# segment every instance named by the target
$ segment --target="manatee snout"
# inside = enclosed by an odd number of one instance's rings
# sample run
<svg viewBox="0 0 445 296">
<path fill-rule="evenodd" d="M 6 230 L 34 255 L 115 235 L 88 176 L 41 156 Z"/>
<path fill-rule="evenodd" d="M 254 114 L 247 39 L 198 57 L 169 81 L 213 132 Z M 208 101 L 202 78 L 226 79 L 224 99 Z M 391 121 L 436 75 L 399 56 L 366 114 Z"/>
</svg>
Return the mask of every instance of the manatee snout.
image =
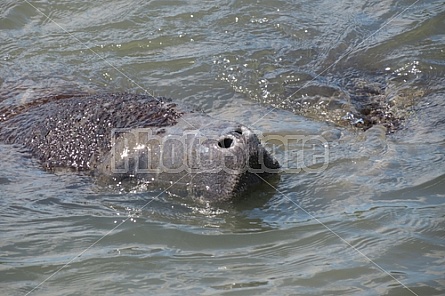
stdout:
<svg viewBox="0 0 445 296">
<path fill-rule="evenodd" d="M 235 125 L 224 130 L 218 141 L 218 147 L 224 151 L 222 152 L 236 157 L 245 156 L 242 161 L 235 163 L 229 163 L 232 167 L 237 167 L 240 172 L 243 170 L 249 170 L 250 173 L 275 173 L 279 167 L 278 163 L 262 145 L 256 133 L 246 126 L 239 124 L 235 124 Z M 223 150 L 227 148 L 227 152 Z M 228 165 L 227 160 L 225 165 Z"/>
<path fill-rule="evenodd" d="M 228 129 L 223 136 L 219 139 L 218 144 L 219 147 L 223 149 L 229 149 L 235 146 L 240 144 L 240 141 L 246 141 L 252 134 L 252 132 L 246 127 L 241 125 L 232 129 Z"/>
<path fill-rule="evenodd" d="M 277 176 L 280 166 L 273 156 L 267 151 L 261 143 L 256 133 L 249 128 L 241 124 L 226 122 L 229 126 L 224 129 L 217 125 L 222 123 L 217 122 L 211 132 L 207 134 L 208 140 L 200 144 L 208 148 L 206 154 L 200 155 L 200 159 L 203 160 L 212 155 L 211 159 L 207 164 L 204 160 L 198 166 L 199 168 L 191 178 L 188 187 L 187 192 L 197 198 L 207 201 L 224 201 L 233 199 L 241 195 L 246 192 L 254 189 L 256 185 L 262 183 L 268 178 L 273 175 Z"/>
</svg>

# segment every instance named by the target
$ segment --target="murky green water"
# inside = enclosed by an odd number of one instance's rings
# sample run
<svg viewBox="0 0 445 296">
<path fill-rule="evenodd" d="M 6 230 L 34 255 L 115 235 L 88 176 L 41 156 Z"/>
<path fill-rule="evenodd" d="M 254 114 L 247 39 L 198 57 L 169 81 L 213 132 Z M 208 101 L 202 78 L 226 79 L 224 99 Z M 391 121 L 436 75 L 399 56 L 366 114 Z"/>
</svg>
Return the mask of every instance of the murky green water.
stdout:
<svg viewBox="0 0 445 296">
<path fill-rule="evenodd" d="M 0 90 L 2 105 L 20 104 L 42 93 L 77 89 L 101 91 L 144 91 L 194 103 L 218 118 L 232 119 L 248 124 L 266 135 L 320 135 L 329 142 L 324 151 L 304 150 L 297 140 L 277 148 L 276 152 L 282 163 L 296 171 L 283 174 L 280 182 L 264 186 L 241 202 L 224 208 L 206 207 L 153 192 L 122 192 L 97 187 L 88 177 L 72 174 L 52 174 L 42 171 L 34 160 L 24 156 L 17 147 L 0 145 L 0 283 L 2 295 L 114 295 L 119 294 L 198 295 L 445 295 L 445 3 L 439 0 L 381 1 L 130 1 L 19 1 L 3 0 L 0 4 Z M 402 129 L 388 135 L 378 125 L 364 132 L 340 124 L 352 102 L 348 97 L 356 81 L 381 85 L 387 98 L 397 106 L 394 110 L 405 117 Z M 310 171 L 304 161 L 327 151 L 329 164 L 325 170 Z"/>
</svg>

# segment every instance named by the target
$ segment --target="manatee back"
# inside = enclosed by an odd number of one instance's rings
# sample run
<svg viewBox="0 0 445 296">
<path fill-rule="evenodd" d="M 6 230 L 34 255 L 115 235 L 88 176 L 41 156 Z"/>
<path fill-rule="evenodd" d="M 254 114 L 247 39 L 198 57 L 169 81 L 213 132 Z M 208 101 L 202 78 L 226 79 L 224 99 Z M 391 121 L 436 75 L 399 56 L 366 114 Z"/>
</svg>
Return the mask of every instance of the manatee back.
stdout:
<svg viewBox="0 0 445 296">
<path fill-rule="evenodd" d="M 105 94 L 101 95 L 77 96 L 66 97 L 62 96 L 47 97 L 13 109 L 0 109 L 0 141 L 13 144 L 22 144 L 36 157 L 41 161 L 42 165 L 48 169 L 54 169 L 60 167 L 78 170 L 87 170 L 95 167 L 103 155 L 110 150 L 110 137 L 112 128 L 125 128 L 148 127 L 159 128 L 174 125 L 184 111 L 178 110 L 177 105 L 164 98 L 156 98 L 141 94 Z"/>
</svg>

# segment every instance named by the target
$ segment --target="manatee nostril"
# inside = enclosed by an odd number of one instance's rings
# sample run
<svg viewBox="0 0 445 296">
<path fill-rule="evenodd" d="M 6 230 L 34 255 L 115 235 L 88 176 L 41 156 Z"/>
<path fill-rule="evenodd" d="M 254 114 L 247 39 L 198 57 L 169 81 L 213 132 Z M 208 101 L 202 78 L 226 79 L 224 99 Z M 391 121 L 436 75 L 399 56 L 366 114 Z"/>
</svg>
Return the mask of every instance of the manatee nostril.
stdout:
<svg viewBox="0 0 445 296">
<path fill-rule="evenodd" d="M 239 127 L 235 129 L 235 132 L 241 135 L 243 134 L 241 127 Z"/>
<path fill-rule="evenodd" d="M 228 137 L 224 138 L 220 140 L 219 139 L 218 145 L 219 147 L 224 148 L 230 148 L 233 144 L 233 139 Z"/>
</svg>

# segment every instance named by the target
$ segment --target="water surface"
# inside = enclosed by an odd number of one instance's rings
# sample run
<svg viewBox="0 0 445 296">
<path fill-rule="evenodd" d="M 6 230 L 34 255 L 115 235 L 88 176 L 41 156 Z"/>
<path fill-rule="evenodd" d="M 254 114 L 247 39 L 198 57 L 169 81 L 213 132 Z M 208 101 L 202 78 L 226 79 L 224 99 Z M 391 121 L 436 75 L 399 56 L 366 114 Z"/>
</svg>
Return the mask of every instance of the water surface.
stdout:
<svg viewBox="0 0 445 296">
<path fill-rule="evenodd" d="M 0 5 L 0 105 L 11 106 L 27 102 L 42 94 L 60 91 L 145 91 L 194 104 L 216 117 L 243 122 L 265 135 L 323 136 L 329 144 L 313 150 L 292 141 L 275 149 L 282 163 L 298 170 L 282 174 L 280 182 L 263 186 L 236 204 L 218 207 L 201 205 L 160 192 L 147 192 L 139 188 L 130 191 L 98 187 L 90 178 L 77 174 L 47 173 L 19 147 L 0 145 L 1 170 L 0 175 L 0 280 L 3 295 L 114 295 L 118 294 L 197 295 L 445 295 L 445 77 L 445 4 L 439 0 L 399 1 L 260 1 L 18 1 L 4 0 Z M 353 104 L 349 96 L 358 82 L 381 87 L 383 96 L 396 107 L 392 110 L 404 118 L 401 129 L 389 134 L 379 125 L 364 132 L 345 125 L 342 119 Z M 329 164 L 325 170 L 309 171 L 304 162 L 321 153 L 327 149 Z"/>
</svg>

